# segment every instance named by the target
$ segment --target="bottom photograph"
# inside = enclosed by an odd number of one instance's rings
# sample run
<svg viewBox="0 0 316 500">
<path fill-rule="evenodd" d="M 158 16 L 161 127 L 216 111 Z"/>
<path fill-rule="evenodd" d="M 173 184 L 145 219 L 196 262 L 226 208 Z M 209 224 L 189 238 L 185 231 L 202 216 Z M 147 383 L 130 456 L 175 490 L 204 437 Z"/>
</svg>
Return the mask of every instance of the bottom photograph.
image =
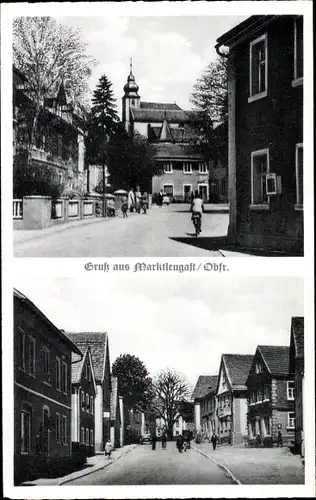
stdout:
<svg viewBox="0 0 316 500">
<path fill-rule="evenodd" d="M 207 278 L 147 276 L 137 278 L 109 276 L 105 279 L 39 278 L 18 277 L 14 285 L 14 428 L 14 485 L 66 485 L 226 485 L 304 484 L 304 428 L 303 423 L 304 353 L 303 280 L 298 278 Z"/>
</svg>

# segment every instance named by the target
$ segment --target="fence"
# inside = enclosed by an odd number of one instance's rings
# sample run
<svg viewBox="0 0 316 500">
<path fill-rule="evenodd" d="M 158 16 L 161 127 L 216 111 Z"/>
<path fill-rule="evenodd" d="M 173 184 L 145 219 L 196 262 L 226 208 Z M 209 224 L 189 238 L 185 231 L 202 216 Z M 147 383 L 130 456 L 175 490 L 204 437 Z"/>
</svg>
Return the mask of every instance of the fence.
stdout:
<svg viewBox="0 0 316 500">
<path fill-rule="evenodd" d="M 23 200 L 21 199 L 14 199 L 13 202 L 13 219 L 23 219 Z"/>
</svg>

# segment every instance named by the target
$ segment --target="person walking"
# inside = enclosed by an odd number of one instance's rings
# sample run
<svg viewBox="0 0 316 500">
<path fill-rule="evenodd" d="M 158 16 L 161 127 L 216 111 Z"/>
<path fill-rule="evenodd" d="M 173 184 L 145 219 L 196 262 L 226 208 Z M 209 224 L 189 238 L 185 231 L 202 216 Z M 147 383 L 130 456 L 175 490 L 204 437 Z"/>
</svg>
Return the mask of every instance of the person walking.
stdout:
<svg viewBox="0 0 316 500">
<path fill-rule="evenodd" d="M 126 197 L 124 197 L 122 201 L 121 209 L 123 218 L 127 218 L 128 216 L 128 202 Z"/>
<path fill-rule="evenodd" d="M 216 436 L 215 432 L 212 434 L 211 441 L 213 448 L 213 450 L 215 450 L 217 445 L 218 439 L 217 434 Z"/>
<path fill-rule="evenodd" d="M 183 437 L 182 435 L 178 435 L 177 439 L 176 444 L 177 447 L 179 452 L 181 453 L 183 449 Z"/>
<path fill-rule="evenodd" d="M 161 189 L 158 196 L 158 203 L 161 208 L 163 204 L 163 190 Z"/>
<path fill-rule="evenodd" d="M 112 449 L 112 445 L 110 440 L 109 439 L 106 443 L 104 452 L 105 456 L 107 456 L 109 460 L 111 455 Z"/>
<path fill-rule="evenodd" d="M 281 430 L 279 430 L 277 436 L 277 445 L 278 447 L 282 447 L 283 445 L 282 434 Z"/>
<path fill-rule="evenodd" d="M 140 188 L 141 187 L 137 186 L 135 194 L 135 204 L 136 212 L 139 213 L 140 213 L 141 207 L 141 200 L 142 196 L 141 193 Z"/>
<path fill-rule="evenodd" d="M 152 450 L 155 450 L 156 448 L 157 436 L 154 434 L 153 433 L 152 440 Z"/>
<path fill-rule="evenodd" d="M 133 212 L 135 205 L 135 195 L 133 189 L 134 188 L 130 188 L 130 191 L 128 193 L 128 208 L 130 212 Z"/>
<path fill-rule="evenodd" d="M 162 445 L 162 449 L 166 449 L 166 443 L 167 439 L 165 433 L 164 433 L 161 438 Z"/>
</svg>

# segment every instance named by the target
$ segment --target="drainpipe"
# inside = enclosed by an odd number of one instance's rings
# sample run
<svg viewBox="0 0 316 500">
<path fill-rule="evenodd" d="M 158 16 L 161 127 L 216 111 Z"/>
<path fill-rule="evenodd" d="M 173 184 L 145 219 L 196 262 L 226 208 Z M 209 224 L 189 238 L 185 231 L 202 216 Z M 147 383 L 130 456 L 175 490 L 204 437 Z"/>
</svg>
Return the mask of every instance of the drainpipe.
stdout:
<svg viewBox="0 0 316 500">
<path fill-rule="evenodd" d="M 217 44 L 215 48 L 218 55 L 227 59 L 228 61 L 228 182 L 229 204 L 229 217 L 228 240 L 232 244 L 237 243 L 237 202 L 236 179 L 236 140 L 235 119 L 236 97 L 236 86 L 234 66 L 235 56 L 233 52 L 228 53 L 226 54 L 220 51 L 221 45 Z"/>
</svg>

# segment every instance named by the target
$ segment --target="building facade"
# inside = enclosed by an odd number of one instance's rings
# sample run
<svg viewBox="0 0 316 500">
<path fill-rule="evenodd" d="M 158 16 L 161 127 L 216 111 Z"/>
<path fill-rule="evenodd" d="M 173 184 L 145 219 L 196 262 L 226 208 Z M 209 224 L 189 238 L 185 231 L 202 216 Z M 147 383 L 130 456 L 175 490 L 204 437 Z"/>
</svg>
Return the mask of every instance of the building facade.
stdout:
<svg viewBox="0 0 316 500">
<path fill-rule="evenodd" d="M 172 201 L 191 201 L 191 195 L 198 190 L 205 201 L 209 200 L 209 165 L 204 159 L 198 148 L 194 146 L 194 142 L 197 138 L 197 130 L 206 118 L 203 112 L 183 110 L 175 103 L 165 103 L 143 102 L 138 92 L 139 88 L 135 80 L 131 67 L 127 82 L 124 87 L 124 95 L 122 99 L 122 121 L 128 133 L 132 134 L 137 132 L 145 136 L 157 149 L 156 160 L 162 174 L 154 177 L 152 183 L 152 194 L 157 195 L 161 190 L 170 197 Z"/>
<path fill-rule="evenodd" d="M 71 428 L 71 390 L 72 352 L 78 357 L 82 357 L 81 351 L 24 295 L 15 290 L 14 295 L 14 462 L 16 479 L 27 476 L 31 471 L 54 462 L 70 458 L 72 453 Z"/>
<path fill-rule="evenodd" d="M 56 96 L 44 98 L 40 106 L 34 130 L 32 130 L 32 116 L 34 105 L 31 94 L 28 90 L 27 78 L 14 66 L 13 71 L 13 101 L 14 111 L 13 116 L 14 142 L 13 146 L 15 171 L 22 171 L 27 165 L 27 156 L 30 156 L 31 165 L 38 171 L 51 168 L 54 173 L 54 184 L 59 183 L 62 189 L 72 189 L 84 193 L 86 189 L 84 168 L 85 150 L 83 123 L 78 110 L 68 102 L 64 87 L 62 83 Z M 23 196 L 22 187 L 14 187 L 20 191 L 14 195 Z M 31 144 L 29 137 L 33 137 Z M 26 194 L 39 194 L 27 192 Z"/>
<path fill-rule="evenodd" d="M 218 381 L 218 376 L 204 376 L 200 375 L 192 395 L 194 402 L 195 411 L 194 412 L 194 419 L 195 429 L 197 433 L 202 433 L 202 436 L 209 439 L 213 433 L 218 433 L 217 413 L 216 415 L 217 402 L 216 393 Z"/>
<path fill-rule="evenodd" d="M 290 359 L 289 370 L 290 376 L 294 377 L 295 417 L 295 445 L 296 451 L 305 456 L 304 424 L 303 400 L 304 388 L 304 317 L 293 317 L 291 324 L 290 351 Z"/>
<path fill-rule="evenodd" d="M 121 441 L 121 426 L 123 425 L 123 421 L 121 421 L 120 401 L 118 391 L 118 378 L 111 376 L 111 388 L 112 386 L 111 394 L 111 398 L 110 421 L 110 438 L 112 446 L 114 449 L 119 447 L 123 445 Z"/>
<path fill-rule="evenodd" d="M 87 456 L 92 456 L 95 452 L 95 420 L 94 416 L 95 408 L 95 400 L 97 391 L 91 354 L 90 347 L 85 350 L 84 355 L 81 361 L 74 353 L 73 356 L 72 384 L 72 442 L 84 448 Z"/>
<path fill-rule="evenodd" d="M 217 395 L 217 406 L 218 432 L 219 442 L 223 444 L 238 445 L 242 444 L 245 440 L 247 436 L 247 403 L 246 390 L 247 392 L 246 382 L 253 357 L 252 355 L 230 354 L 223 354 L 221 360 L 216 393 Z"/>
<path fill-rule="evenodd" d="M 281 432 L 283 444 L 291 445 L 294 437 L 295 420 L 294 405 L 294 381 L 293 376 L 289 374 L 289 347 L 285 346 L 258 346 L 255 354 L 252 363 L 246 383 L 247 387 L 248 411 L 247 415 L 248 433 L 248 440 L 249 444 L 255 444 L 257 436 L 262 444 L 266 446 L 272 446 L 278 442 L 278 433 Z"/>
<path fill-rule="evenodd" d="M 110 438 L 110 426 L 111 390 L 111 379 L 108 334 L 103 332 L 87 332 L 73 333 L 67 332 L 68 337 L 81 351 L 85 351 L 90 347 L 92 361 L 94 372 L 96 387 L 96 393 L 94 413 L 95 425 L 95 452 L 104 451 L 105 444 Z"/>
<path fill-rule="evenodd" d="M 219 38 L 215 47 L 219 54 L 225 56 L 222 51 L 224 46 L 229 48 L 228 64 L 229 138 L 229 190 L 230 214 L 229 235 L 231 242 L 242 246 L 300 254 L 303 252 L 303 16 L 252 16 Z"/>
</svg>

